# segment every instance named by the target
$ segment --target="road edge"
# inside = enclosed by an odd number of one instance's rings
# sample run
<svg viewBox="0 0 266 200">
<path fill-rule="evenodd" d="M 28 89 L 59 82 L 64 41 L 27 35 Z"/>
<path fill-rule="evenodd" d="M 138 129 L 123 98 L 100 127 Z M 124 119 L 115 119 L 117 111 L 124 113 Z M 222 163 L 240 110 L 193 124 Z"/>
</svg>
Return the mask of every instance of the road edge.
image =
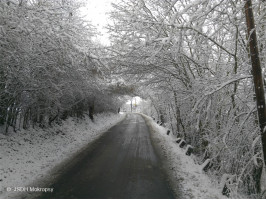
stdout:
<svg viewBox="0 0 266 200">
<path fill-rule="evenodd" d="M 163 170 L 165 173 L 167 177 L 167 181 L 169 182 L 169 185 L 174 194 L 175 198 L 178 199 L 183 198 L 182 190 L 181 189 L 180 185 L 176 182 L 175 175 L 173 170 L 169 170 L 171 169 L 170 165 L 171 166 L 170 162 L 165 154 L 165 153 L 159 144 L 158 140 L 155 136 L 155 134 L 158 134 L 156 130 L 153 127 L 151 123 L 153 122 L 152 118 L 142 113 L 136 113 L 142 116 L 145 121 L 147 126 L 148 126 L 150 132 L 150 136 L 153 147 L 159 157 L 160 158 Z"/>
<path fill-rule="evenodd" d="M 91 150 L 108 131 L 108 130 L 117 125 L 121 123 L 126 119 L 127 115 L 128 114 L 124 114 L 124 116 L 119 119 L 116 123 L 104 130 L 92 141 L 91 141 L 84 145 L 78 150 L 74 152 L 60 163 L 53 167 L 49 170 L 46 176 L 37 179 L 32 182 L 25 187 L 32 187 L 32 184 L 33 185 L 40 188 L 46 188 L 52 185 L 61 175 L 65 173 L 81 160 L 86 156 L 86 153 Z M 32 199 L 37 198 L 42 195 L 42 193 L 34 192 L 22 192 L 18 194 L 14 193 L 9 194 L 4 198 L 9 199 Z"/>
</svg>

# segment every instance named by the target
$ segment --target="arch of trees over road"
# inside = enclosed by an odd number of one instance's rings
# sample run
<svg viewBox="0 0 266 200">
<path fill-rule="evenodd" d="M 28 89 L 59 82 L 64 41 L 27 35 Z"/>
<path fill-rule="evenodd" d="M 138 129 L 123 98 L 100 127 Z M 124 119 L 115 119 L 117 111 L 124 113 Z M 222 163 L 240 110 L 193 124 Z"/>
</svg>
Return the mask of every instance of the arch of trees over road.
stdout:
<svg viewBox="0 0 266 200">
<path fill-rule="evenodd" d="M 246 1 L 235 0 L 121 0 L 113 4 L 113 10 L 109 13 L 110 21 L 109 27 L 111 44 L 108 48 L 91 40 L 97 33 L 93 26 L 78 16 L 79 2 L 68 0 L 57 1 L 33 0 L 2 0 L 0 4 L 0 123 L 7 131 L 9 127 L 16 127 L 26 128 L 31 125 L 40 125 L 45 127 L 55 121 L 72 116 L 80 117 L 88 113 L 93 120 L 93 113 L 108 111 L 116 112 L 124 101 L 123 94 L 137 94 L 147 100 L 143 112 L 158 119 L 167 125 L 177 137 L 182 137 L 195 147 L 199 160 L 210 159 L 212 164 L 211 175 L 220 178 L 225 174 L 229 174 L 231 178 L 231 190 L 257 198 L 263 189 L 260 183 L 264 164 L 260 120 L 256 108 L 264 105 L 256 104 L 256 89 L 262 88 L 254 88 L 250 47 L 250 34 L 257 32 L 257 48 L 264 80 L 266 61 L 266 1 L 252 0 L 252 6 L 256 28 L 247 31 L 245 8 Z"/>
<path fill-rule="evenodd" d="M 70 0 L 63 1 L 52 0 L 47 1 L 37 0 L 4 0 L 0 2 L 0 72 L 0 125 L 5 125 L 5 133 L 11 126 L 16 131 L 17 128 L 27 128 L 31 125 L 37 125 L 45 127 L 55 121 L 72 116 L 82 117 L 84 114 L 88 114 L 93 120 L 93 114 L 98 112 L 117 111 L 123 99 L 116 93 L 116 84 L 112 83 L 110 78 L 108 68 L 97 58 L 103 53 L 99 44 L 93 43 L 92 39 L 97 33 L 94 27 L 79 17 L 78 10 L 81 5 Z"/>
</svg>

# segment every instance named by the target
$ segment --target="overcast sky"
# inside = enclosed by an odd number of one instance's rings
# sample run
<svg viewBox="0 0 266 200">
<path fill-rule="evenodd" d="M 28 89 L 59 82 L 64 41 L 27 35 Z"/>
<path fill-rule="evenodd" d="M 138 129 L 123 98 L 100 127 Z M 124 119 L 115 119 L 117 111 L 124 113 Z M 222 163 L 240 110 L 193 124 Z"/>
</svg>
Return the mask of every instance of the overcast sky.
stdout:
<svg viewBox="0 0 266 200">
<path fill-rule="evenodd" d="M 104 44 L 109 44 L 108 35 L 107 30 L 103 28 L 106 26 L 108 21 L 107 20 L 108 17 L 106 13 L 110 11 L 112 7 L 111 6 L 111 2 L 117 2 L 117 0 L 87 0 L 87 6 L 81 9 L 81 14 L 82 16 L 86 16 L 86 19 L 92 22 L 92 24 L 96 26 L 98 29 L 103 35 L 104 36 L 99 36 L 98 39 Z"/>
</svg>

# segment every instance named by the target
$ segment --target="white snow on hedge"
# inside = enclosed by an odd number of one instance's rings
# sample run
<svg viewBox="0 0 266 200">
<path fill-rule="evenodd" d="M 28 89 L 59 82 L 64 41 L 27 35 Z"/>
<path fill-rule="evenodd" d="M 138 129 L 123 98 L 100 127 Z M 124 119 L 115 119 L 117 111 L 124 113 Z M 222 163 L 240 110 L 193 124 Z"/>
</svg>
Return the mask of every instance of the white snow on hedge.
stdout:
<svg viewBox="0 0 266 200">
<path fill-rule="evenodd" d="M 159 125 L 153 121 L 149 116 L 143 115 L 151 129 L 152 136 L 160 147 L 166 157 L 167 162 L 169 167 L 168 174 L 171 180 L 172 187 L 180 187 L 182 193 L 182 198 L 205 199 L 225 199 L 226 197 L 221 194 L 220 186 L 216 180 L 211 180 L 207 174 L 202 171 L 202 166 L 194 162 L 193 155 L 189 156 L 185 155 L 186 150 L 179 147 L 179 144 L 176 143 L 177 138 L 172 135 L 174 134 L 167 135 L 167 129 Z M 175 190 L 177 188 L 172 188 Z"/>
<path fill-rule="evenodd" d="M 84 119 L 78 119 L 70 118 L 63 122 L 62 125 L 54 125 L 53 127 L 45 129 L 37 128 L 33 128 L 26 130 L 22 130 L 16 133 L 10 133 L 7 137 L 0 132 L 0 198 L 12 197 L 12 193 L 6 191 L 8 187 L 24 187 L 30 184 L 36 180 L 46 176 L 49 171 L 50 170 L 75 153 L 90 142 L 96 139 L 111 127 L 123 119 L 126 115 L 106 113 L 95 115 L 94 122 L 93 122 L 87 117 Z"/>
</svg>

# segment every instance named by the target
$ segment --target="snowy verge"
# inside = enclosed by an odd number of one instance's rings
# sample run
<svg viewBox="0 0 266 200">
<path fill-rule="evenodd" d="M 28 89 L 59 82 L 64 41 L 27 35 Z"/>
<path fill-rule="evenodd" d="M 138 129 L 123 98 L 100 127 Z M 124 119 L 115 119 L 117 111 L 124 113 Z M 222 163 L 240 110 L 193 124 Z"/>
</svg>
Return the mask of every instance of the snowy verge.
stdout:
<svg viewBox="0 0 266 200">
<path fill-rule="evenodd" d="M 226 197 L 221 194 L 221 190 L 219 185 L 217 181 L 211 180 L 202 170 L 202 166 L 195 163 L 193 159 L 193 155 L 189 156 L 185 155 L 186 152 L 185 149 L 181 149 L 176 142 L 176 138 L 170 133 L 170 135 L 167 135 L 167 129 L 161 126 L 160 126 L 149 117 L 143 114 L 141 114 L 144 118 L 146 122 L 150 129 L 152 139 L 155 146 L 159 150 L 165 166 L 173 189 L 176 195 L 176 198 L 180 198 L 180 189 L 182 198 L 199 199 L 225 199 Z"/>
<path fill-rule="evenodd" d="M 41 181 L 47 179 L 47 177 L 54 179 L 54 174 L 51 175 L 53 169 L 59 166 L 72 156 L 78 153 L 81 149 L 86 147 L 90 143 L 94 141 L 110 128 L 124 119 L 126 115 L 124 114 L 119 114 L 105 113 L 96 115 L 93 122 L 87 117 L 84 119 L 79 119 L 69 118 L 60 125 L 54 125 L 53 127 L 45 129 L 38 128 L 34 129 L 22 130 L 16 133 L 12 133 L 7 136 L 0 134 L 0 198 L 12 198 L 20 195 L 21 192 L 16 192 L 14 191 L 16 187 L 36 186 L 36 179 L 39 187 Z M 46 180 L 48 184 L 50 180 Z"/>
</svg>

